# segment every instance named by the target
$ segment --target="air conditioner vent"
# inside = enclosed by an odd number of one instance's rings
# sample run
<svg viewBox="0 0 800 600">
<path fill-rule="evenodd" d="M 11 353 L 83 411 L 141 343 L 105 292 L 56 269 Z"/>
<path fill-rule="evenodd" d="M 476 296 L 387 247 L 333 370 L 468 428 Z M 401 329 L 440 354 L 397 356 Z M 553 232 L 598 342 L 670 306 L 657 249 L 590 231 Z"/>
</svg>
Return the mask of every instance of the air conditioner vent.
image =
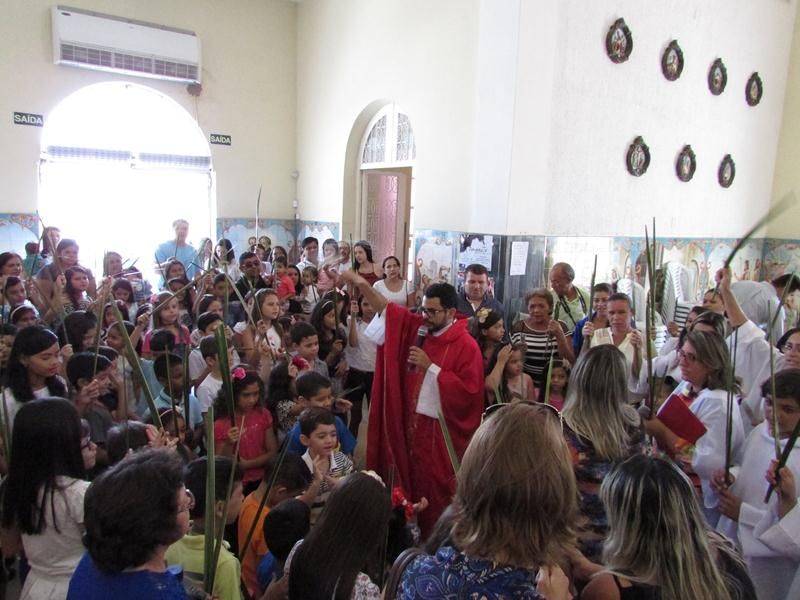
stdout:
<svg viewBox="0 0 800 600">
<path fill-rule="evenodd" d="M 122 73 L 132 75 L 186 82 L 200 82 L 200 42 L 194 33 L 115 17 L 60 7 L 53 8 L 53 34 L 56 63 Z"/>
</svg>

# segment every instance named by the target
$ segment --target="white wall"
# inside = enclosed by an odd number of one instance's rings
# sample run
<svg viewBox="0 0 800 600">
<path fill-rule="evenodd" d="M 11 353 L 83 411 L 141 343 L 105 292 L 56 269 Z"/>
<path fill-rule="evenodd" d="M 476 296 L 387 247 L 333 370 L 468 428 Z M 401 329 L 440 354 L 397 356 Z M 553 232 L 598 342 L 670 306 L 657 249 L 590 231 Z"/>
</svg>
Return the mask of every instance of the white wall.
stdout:
<svg viewBox="0 0 800 600">
<path fill-rule="evenodd" d="M 517 234 L 600 235 L 642 235 L 644 225 L 656 216 L 661 236 L 738 236 L 769 207 L 796 0 L 706 0 L 667 0 L 656 4 L 632 0 L 591 4 L 582 0 L 483 0 L 465 1 L 309 0 L 300 5 L 298 25 L 298 158 L 302 214 L 337 220 L 342 213 L 343 154 L 353 122 L 374 98 L 392 98 L 410 113 L 417 137 L 418 158 L 414 171 L 416 227 Z M 606 31 L 618 16 L 624 16 L 634 36 L 634 51 L 629 62 L 617 66 L 607 58 L 604 47 Z M 624 161 L 628 145 L 639 134 L 651 148 L 650 170 L 639 179 L 627 174 Z M 672 39 L 678 39 L 687 62 L 680 80 L 667 83 L 660 70 L 661 52 Z M 674 162 L 683 145 L 691 143 L 699 162 L 693 181 L 682 184 L 674 175 Z M 728 87 L 720 97 L 711 96 L 706 83 L 708 68 L 716 57 L 723 57 L 728 70 Z M 744 101 L 744 86 L 752 71 L 759 71 L 766 90 L 760 106 L 751 109 Z M 736 180 L 729 190 L 717 184 L 718 162 L 729 152 L 737 164 Z"/>
<path fill-rule="evenodd" d="M 783 119 L 776 163 L 772 197 L 776 202 L 792 191 L 795 195 L 796 201 L 794 206 L 780 218 L 771 223 L 768 232 L 771 237 L 795 239 L 800 238 L 800 11 L 798 9 L 795 20 L 788 79 L 783 104 Z"/>
<path fill-rule="evenodd" d="M 391 98 L 408 113 L 416 136 L 417 164 L 414 169 L 415 227 L 469 228 L 469 204 L 473 188 L 472 176 L 476 48 L 478 17 L 478 0 L 370 0 L 307 0 L 298 7 L 297 112 L 298 183 L 301 218 L 341 221 L 345 170 L 345 152 L 353 125 L 363 109 L 378 98 Z M 345 201 L 352 201 L 350 187 Z"/>
<path fill-rule="evenodd" d="M 4 142 L 0 150 L 0 179 L 3 183 L 0 212 L 30 212 L 36 209 L 37 175 L 41 128 L 13 125 L 11 112 L 20 111 L 47 115 L 60 100 L 83 86 L 104 81 L 131 81 L 152 87 L 173 98 L 196 117 L 207 138 L 209 133 L 232 134 L 232 147 L 211 145 L 217 180 L 218 216 L 255 216 L 255 201 L 259 185 L 263 184 L 262 216 L 291 218 L 295 187 L 291 174 L 295 167 L 295 69 L 296 5 L 288 0 L 136 0 L 70 0 L 69 6 L 192 30 L 201 39 L 203 56 L 203 92 L 196 103 L 181 84 L 107 74 L 52 64 L 50 8 L 56 1 L 38 0 L 5 0 L 0 25 L 0 79 L 5 83 L 0 98 L 0 134 Z"/>
<path fill-rule="evenodd" d="M 769 206 L 796 1 L 709 0 L 702 2 L 679 0 L 647 3 L 631 0 L 597 4 L 573 0 L 559 2 L 558 80 L 553 105 L 550 162 L 551 172 L 545 226 L 547 232 L 603 235 L 640 234 L 652 215 L 657 218 L 661 235 L 708 236 L 740 236 Z M 634 34 L 634 48 L 630 61 L 616 66 L 605 56 L 604 41 L 607 30 L 617 16 L 623 16 Z M 628 144 L 637 135 L 643 135 L 653 155 L 649 171 L 639 179 L 629 176 L 623 165 Z M 663 49 L 673 38 L 678 40 L 685 54 L 685 69 L 679 80 L 669 83 L 661 74 L 660 59 Z M 699 164 L 692 182 L 682 183 L 674 175 L 674 160 L 684 144 L 692 144 Z M 717 56 L 722 57 L 728 69 L 728 86 L 721 96 L 711 96 L 706 81 L 709 66 Z M 759 71 L 766 91 L 760 104 L 753 109 L 744 102 L 744 87 L 752 71 Z M 719 161 L 730 152 L 737 166 L 733 187 L 723 190 L 716 181 Z"/>
</svg>

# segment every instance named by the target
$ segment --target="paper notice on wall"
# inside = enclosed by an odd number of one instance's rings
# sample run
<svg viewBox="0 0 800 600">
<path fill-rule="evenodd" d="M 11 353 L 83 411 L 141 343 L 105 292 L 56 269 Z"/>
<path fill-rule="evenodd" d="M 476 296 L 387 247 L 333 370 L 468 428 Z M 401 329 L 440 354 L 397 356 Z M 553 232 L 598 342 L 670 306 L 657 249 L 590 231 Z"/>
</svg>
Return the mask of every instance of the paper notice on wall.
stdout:
<svg viewBox="0 0 800 600">
<path fill-rule="evenodd" d="M 529 245 L 529 241 L 513 241 L 511 247 L 510 271 L 508 275 L 512 276 L 525 275 L 526 271 Z"/>
</svg>

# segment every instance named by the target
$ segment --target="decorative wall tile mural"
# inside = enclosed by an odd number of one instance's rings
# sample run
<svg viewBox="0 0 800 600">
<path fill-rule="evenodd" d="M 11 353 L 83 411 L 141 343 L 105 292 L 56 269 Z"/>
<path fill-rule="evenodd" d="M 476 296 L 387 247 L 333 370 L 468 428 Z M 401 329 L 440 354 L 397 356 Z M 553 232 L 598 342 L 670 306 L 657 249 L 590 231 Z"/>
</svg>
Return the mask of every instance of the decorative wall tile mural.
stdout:
<svg viewBox="0 0 800 600">
<path fill-rule="evenodd" d="M 299 245 L 305 237 L 312 236 L 317 238 L 321 247 L 324 240 L 330 238 L 338 239 L 339 227 L 337 223 L 333 223 L 313 221 L 297 221 L 290 219 L 259 219 L 258 238 L 265 236 L 270 237 L 271 246 L 282 246 L 287 250 L 290 262 L 299 262 L 302 249 Z M 222 218 L 217 220 L 217 237 L 229 239 L 237 256 L 248 249 L 256 240 L 256 224 L 254 218 Z"/>
<path fill-rule="evenodd" d="M 457 255 L 460 245 L 460 233 L 436 230 L 415 230 L 415 266 L 414 281 L 419 289 L 423 289 L 432 283 L 439 282 L 456 283 L 457 266 Z"/>
<path fill-rule="evenodd" d="M 621 291 L 634 295 L 638 313 L 643 307 L 648 282 L 644 237 L 538 236 L 494 236 L 436 230 L 416 230 L 416 267 L 415 282 L 421 292 L 432 281 L 447 281 L 459 287 L 463 284 L 463 270 L 470 261 L 491 263 L 490 275 L 494 295 L 505 302 L 511 314 L 523 308 L 521 299 L 527 291 L 535 287 L 547 286 L 549 271 L 555 262 L 567 262 L 575 268 L 577 285 L 588 289 L 591 279 L 594 256 L 598 256 L 596 281 L 616 284 Z M 665 285 L 662 313 L 666 321 L 672 319 L 677 307 L 700 303 L 704 292 L 714 285 L 714 273 L 721 268 L 737 240 L 732 238 L 657 238 L 658 262 L 665 267 Z M 738 252 L 732 264 L 734 280 L 769 280 L 794 270 L 800 275 L 800 240 L 754 239 Z M 787 298 L 787 309 L 796 311 L 800 298 Z M 524 261 L 515 263 L 514 249 L 524 248 Z M 513 266 L 523 264 L 524 275 L 511 275 Z"/>
<path fill-rule="evenodd" d="M 37 242 L 39 238 L 40 232 L 39 222 L 36 214 L 16 213 L 0 213 L 0 248 L 3 251 L 13 251 L 23 257 L 25 256 L 25 244 L 29 242 Z"/>
</svg>

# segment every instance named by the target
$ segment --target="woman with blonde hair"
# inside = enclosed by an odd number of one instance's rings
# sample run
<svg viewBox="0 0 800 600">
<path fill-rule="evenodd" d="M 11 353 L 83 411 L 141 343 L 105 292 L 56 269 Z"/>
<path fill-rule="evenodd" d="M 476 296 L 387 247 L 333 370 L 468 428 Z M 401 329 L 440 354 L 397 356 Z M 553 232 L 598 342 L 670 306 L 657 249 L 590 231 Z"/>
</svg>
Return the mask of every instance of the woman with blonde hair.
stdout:
<svg viewBox="0 0 800 600">
<path fill-rule="evenodd" d="M 608 514 L 609 529 L 603 552 L 604 569 L 594 576 L 580 595 L 581 600 L 634 600 L 638 599 L 679 600 L 712 600 L 756 598 L 756 593 L 740 558 L 721 536 L 707 529 L 690 481 L 676 465 L 668 460 L 637 455 L 619 464 L 607 475 L 600 489 L 600 496 Z"/>
<path fill-rule="evenodd" d="M 480 598 L 490 600 L 513 598 L 558 600 L 568 597 L 568 581 L 558 565 L 565 563 L 574 539 L 571 526 L 576 514 L 576 486 L 556 411 L 545 405 L 521 403 L 498 405 L 476 432 L 466 451 L 459 470 L 450 537 L 454 546 L 441 547 L 434 556 L 421 555 L 410 563 L 403 574 L 396 597 L 405 600 L 438 597 Z"/>
<path fill-rule="evenodd" d="M 628 369 L 624 354 L 613 345 L 600 345 L 582 353 L 572 373 L 563 411 L 565 426 L 564 435 L 570 450 L 580 496 L 579 505 L 581 516 L 578 535 L 582 552 L 592 560 L 598 560 L 607 526 L 606 516 L 598 497 L 599 487 L 615 461 L 643 452 L 643 431 L 638 413 L 628 402 Z"/>
</svg>

